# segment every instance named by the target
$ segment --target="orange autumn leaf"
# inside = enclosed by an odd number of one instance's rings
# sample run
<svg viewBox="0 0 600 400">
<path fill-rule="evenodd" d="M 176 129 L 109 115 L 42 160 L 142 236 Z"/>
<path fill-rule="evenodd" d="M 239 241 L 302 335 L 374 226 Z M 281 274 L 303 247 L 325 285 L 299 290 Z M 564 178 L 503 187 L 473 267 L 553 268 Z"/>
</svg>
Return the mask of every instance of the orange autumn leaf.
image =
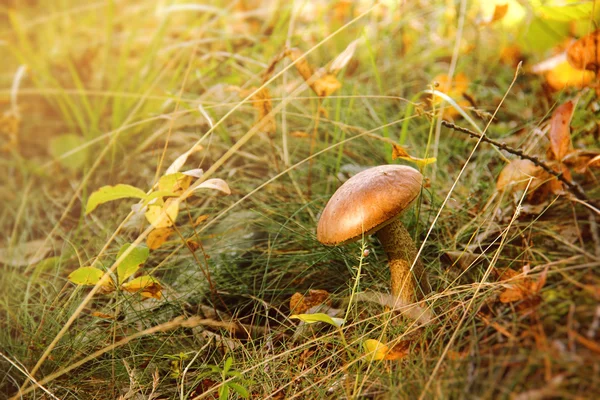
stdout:
<svg viewBox="0 0 600 400">
<path fill-rule="evenodd" d="M 307 295 L 296 292 L 290 299 L 290 310 L 295 314 L 303 314 L 311 308 L 318 305 L 325 303 L 326 304 L 330 304 L 329 296 L 331 295 L 327 291 L 318 289 L 310 289 Z"/>
<path fill-rule="evenodd" d="M 587 165 L 588 169 L 589 167 L 593 167 L 597 168 L 600 167 L 600 155 L 598 155 L 590 160 Z"/>
<path fill-rule="evenodd" d="M 560 161 L 571 151 L 571 139 L 570 124 L 574 109 L 574 105 L 572 101 L 568 101 L 558 107 L 557 107 L 552 116 L 550 128 L 548 134 L 550 142 L 550 148 L 555 158 Z"/>
<path fill-rule="evenodd" d="M 163 228 L 157 228 L 150 232 L 147 238 L 146 243 L 149 249 L 152 250 L 158 249 L 160 247 L 166 242 L 168 238 L 174 231 L 171 227 L 165 227 Z"/>
<path fill-rule="evenodd" d="M 274 116 L 272 113 L 272 102 L 270 92 L 265 86 L 252 97 L 252 103 L 254 107 L 258 112 L 258 115 L 256 125 L 258 125 L 260 130 L 268 134 L 274 134 L 276 130 L 276 121 Z"/>
<path fill-rule="evenodd" d="M 198 216 L 194 222 L 193 225 L 195 227 L 199 225 L 205 221 L 209 218 L 209 215 L 207 214 L 203 214 L 199 216 Z"/>
<path fill-rule="evenodd" d="M 469 84 L 469 80 L 464 73 L 459 73 L 455 75 L 451 82 L 448 75 L 444 74 L 437 75 L 433 80 L 437 85 L 437 90 L 446 94 L 457 102 L 458 105 L 464 108 L 470 106 L 470 103 L 462 97 L 467 91 Z M 459 112 L 452 107 L 448 107 L 444 111 L 443 117 L 452 118 L 458 116 Z M 434 105 L 440 104 L 443 100 L 435 95 L 431 100 Z"/>
<path fill-rule="evenodd" d="M 321 76 L 313 78 L 314 70 L 303 55 L 302 51 L 296 48 L 285 50 L 285 55 L 295 62 L 295 67 L 304 80 L 308 83 L 312 90 L 320 97 L 326 97 L 330 95 L 341 87 L 341 84 L 334 75 L 328 73 Z"/>
<path fill-rule="evenodd" d="M 392 158 L 393 160 L 397 159 L 401 159 L 413 162 L 417 164 L 420 167 L 436 162 L 436 158 L 428 158 L 424 159 L 411 156 L 404 148 L 396 144 L 392 144 Z"/>
<path fill-rule="evenodd" d="M 134 279 L 131 281 L 122 285 L 121 288 L 126 291 L 134 293 L 140 293 L 142 297 L 160 299 L 162 298 L 162 287 L 156 279 L 149 275 L 145 275 Z"/>
<path fill-rule="evenodd" d="M 573 67 L 581 70 L 585 69 L 593 71 L 597 71 L 600 64 L 600 48 L 597 46 L 600 39 L 600 29 L 579 39 L 570 46 L 567 51 L 567 57 L 568 61 Z"/>
<path fill-rule="evenodd" d="M 311 87 L 316 94 L 320 97 L 326 97 L 332 94 L 340 88 L 341 88 L 341 84 L 333 74 L 327 74 L 314 81 Z"/>
<path fill-rule="evenodd" d="M 538 186 L 542 183 L 540 177 L 542 174 L 543 170 L 535 165 L 532 161 L 518 159 L 512 161 L 504 167 L 500 173 L 495 187 L 500 191 L 509 188 L 514 191 L 519 190 L 525 190 L 529 184 L 529 180 L 533 179 L 532 183 L 528 186 L 532 189 Z"/>
</svg>

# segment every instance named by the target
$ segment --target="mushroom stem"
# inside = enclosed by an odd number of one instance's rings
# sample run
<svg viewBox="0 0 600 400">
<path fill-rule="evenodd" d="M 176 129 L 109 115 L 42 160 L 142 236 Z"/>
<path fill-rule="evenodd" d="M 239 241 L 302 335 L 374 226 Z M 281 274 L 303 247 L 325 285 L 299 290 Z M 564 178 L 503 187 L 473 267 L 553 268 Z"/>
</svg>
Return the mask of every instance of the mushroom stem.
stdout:
<svg viewBox="0 0 600 400">
<path fill-rule="evenodd" d="M 423 263 L 418 259 L 412 272 L 410 268 L 417 255 L 417 249 L 410 235 L 400 220 L 396 219 L 391 223 L 379 230 L 376 234 L 383 246 L 388 258 L 391 277 L 391 291 L 394 298 L 398 298 L 408 304 L 416 302 L 417 298 L 422 298 L 424 291 L 428 291 L 428 286 L 424 272 Z M 423 282 L 420 290 L 416 280 Z"/>
</svg>

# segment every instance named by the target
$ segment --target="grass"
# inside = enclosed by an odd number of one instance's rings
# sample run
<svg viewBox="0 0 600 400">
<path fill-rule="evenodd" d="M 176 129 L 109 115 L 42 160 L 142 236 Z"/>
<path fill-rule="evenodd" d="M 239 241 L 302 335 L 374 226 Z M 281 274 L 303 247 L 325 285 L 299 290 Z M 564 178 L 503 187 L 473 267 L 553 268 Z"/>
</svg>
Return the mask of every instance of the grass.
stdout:
<svg viewBox="0 0 600 400">
<path fill-rule="evenodd" d="M 97 2 L 86 4 L 63 0 L 0 7 L 0 47 L 5 55 L 0 71 L 2 169 L 0 222 L 3 232 L 0 283 L 0 393 L 7 398 L 30 386 L 25 398 L 89 399 L 120 398 L 215 398 L 228 387 L 231 399 L 247 393 L 253 398 L 591 398 L 600 391 L 598 328 L 598 244 L 587 208 L 565 195 L 542 198 L 496 191 L 497 176 L 512 156 L 482 142 L 473 153 L 475 140 L 439 125 L 425 93 L 436 77 L 452 68 L 469 76 L 467 115 L 483 130 L 494 113 L 487 135 L 545 159 L 548 142 L 543 134 L 554 106 L 579 95 L 579 104 L 571 125 L 574 148 L 597 152 L 597 97 L 592 89 L 549 92 L 543 78 L 523 71 L 513 83 L 516 68 L 500 59 L 499 48 L 515 35 L 509 28 L 473 26 L 478 8 L 468 3 L 464 30 L 445 3 L 433 1 L 401 6 L 337 2 L 274 3 L 256 9 L 233 1 L 177 9 L 175 2 Z M 424 325 L 373 302 L 349 301 L 351 294 L 389 291 L 385 256 L 374 238 L 334 248 L 318 244 L 315 231 L 319 213 L 342 180 L 357 168 L 392 163 L 390 140 L 401 143 L 415 158 L 437 155 L 437 162 L 422 168 L 426 183 L 417 206 L 402 218 L 420 246 L 433 289 L 425 304 L 433 319 Z M 91 288 L 73 285 L 66 277 L 80 266 L 112 267 L 121 244 L 146 241 L 147 225 L 126 224 L 132 200 L 104 204 L 88 216 L 83 214 L 88 196 L 100 186 L 127 183 L 148 191 L 176 158 L 197 144 L 203 148 L 190 156 L 184 168 L 202 168 L 208 177 L 224 178 L 232 190 L 231 196 L 202 195 L 186 201 L 177 221 L 177 233 L 152 253 L 141 270 L 156 277 L 163 285 L 163 300 L 142 299 L 139 294 L 120 291 L 90 295 Z M 338 77 L 342 88 L 326 98 L 317 98 L 286 58 L 265 78 L 266 67 L 288 45 L 300 48 L 314 68 L 327 65 L 355 39 L 362 39 L 355 54 Z M 299 327 L 288 302 L 294 293 L 308 294 L 311 288 L 330 292 L 330 310 L 347 319 L 339 330 L 319 324 Z M 250 94 L 268 80 L 278 130 L 271 136 L 258 131 Z M 398 360 L 370 361 L 362 346 L 366 339 L 378 339 L 401 355 Z M 47 149 L 64 133 L 80 137 L 75 153 L 84 158 L 59 158 Z M 591 200 L 600 197 L 595 170 L 586 175 L 574 174 Z M 44 241 L 49 249 L 35 262 L 6 257 L 20 247 L 33 254 Z M 524 290 L 517 301 L 502 301 L 508 289 Z M 525 55 L 536 62 L 549 54 L 542 50 Z M 22 79 L 15 83 L 15 73 L 22 64 L 28 66 Z M 468 121 L 456 116 L 456 124 L 472 130 Z M 506 278 L 506 268 L 527 273 Z M 19 129 L 9 129 L 15 111 Z M 192 223 L 205 214 L 208 219 L 194 227 Z"/>
</svg>

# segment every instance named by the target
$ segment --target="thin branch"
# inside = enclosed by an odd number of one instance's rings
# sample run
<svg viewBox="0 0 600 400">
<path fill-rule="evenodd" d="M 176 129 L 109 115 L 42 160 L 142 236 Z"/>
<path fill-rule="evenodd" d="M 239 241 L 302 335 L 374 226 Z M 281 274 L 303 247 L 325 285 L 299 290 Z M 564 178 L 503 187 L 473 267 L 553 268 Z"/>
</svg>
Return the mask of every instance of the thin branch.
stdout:
<svg viewBox="0 0 600 400">
<path fill-rule="evenodd" d="M 496 141 L 487 137 L 487 136 L 479 134 L 466 128 L 459 126 L 444 120 L 442 120 L 442 124 L 447 127 L 456 131 L 467 134 L 484 142 L 489 143 L 497 147 L 510 153 L 533 162 L 537 166 L 542 168 L 543 170 L 552 175 L 565 184 L 568 190 L 576 196 L 580 200 L 593 205 L 597 208 L 599 207 L 588 198 L 584 191 L 579 184 L 567 180 L 561 172 L 556 172 L 545 163 L 535 156 L 531 156 L 518 149 L 512 148 L 505 143 Z"/>
</svg>

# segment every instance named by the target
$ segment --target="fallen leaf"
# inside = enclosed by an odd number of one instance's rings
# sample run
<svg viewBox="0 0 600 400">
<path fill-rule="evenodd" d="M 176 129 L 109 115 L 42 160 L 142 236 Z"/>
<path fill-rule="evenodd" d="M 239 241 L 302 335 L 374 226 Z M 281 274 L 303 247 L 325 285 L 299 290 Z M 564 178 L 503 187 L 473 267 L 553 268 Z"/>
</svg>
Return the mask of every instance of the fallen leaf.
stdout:
<svg viewBox="0 0 600 400">
<path fill-rule="evenodd" d="M 106 319 L 110 319 L 114 320 L 117 319 L 113 316 L 109 314 L 104 313 L 97 311 L 95 311 L 91 313 L 91 315 L 96 317 Z"/>
<path fill-rule="evenodd" d="M 162 297 L 162 287 L 158 281 L 153 277 L 148 275 L 144 275 L 134 279 L 131 281 L 122 285 L 121 288 L 126 291 L 130 292 L 135 293 L 139 292 L 143 297 L 159 299 L 163 298 Z"/>
<path fill-rule="evenodd" d="M 39 240 L 34 240 L 5 248 L 0 248 L 0 263 L 15 267 L 28 266 L 36 263 L 44 259 L 45 257 L 52 249 L 43 238 Z"/>
<path fill-rule="evenodd" d="M 395 345 L 390 349 L 388 349 L 387 353 L 384 358 L 386 360 L 398 360 L 404 358 L 409 355 L 411 341 L 407 340 L 403 340 Z"/>
<path fill-rule="evenodd" d="M 596 168 L 600 167 L 600 154 L 589 161 L 587 165 L 588 168 L 592 167 Z"/>
<path fill-rule="evenodd" d="M 308 62 L 305 57 L 302 57 L 303 53 L 300 49 L 296 48 L 292 48 L 285 51 L 285 55 L 293 61 L 296 62 L 295 66 L 297 70 L 306 82 L 312 77 L 313 73 L 313 69 Z"/>
<path fill-rule="evenodd" d="M 207 220 L 209 217 L 209 215 L 208 214 L 204 214 L 199 216 L 198 216 L 194 222 L 193 225 L 195 227 Z"/>
<path fill-rule="evenodd" d="M 583 88 L 589 86 L 593 81 L 595 77 L 594 71 L 580 70 L 574 68 L 565 60 L 554 67 L 545 73 L 545 79 L 552 90 L 559 91 L 568 87 Z"/>
<path fill-rule="evenodd" d="M 414 162 L 416 164 L 420 167 L 422 167 L 436 162 L 436 158 L 426 158 L 426 159 L 414 157 L 408 154 L 404 148 L 396 144 L 392 144 L 392 160 L 398 159 L 402 159 L 408 161 Z"/>
<path fill-rule="evenodd" d="M 550 129 L 548 133 L 550 144 L 550 148 L 556 160 L 561 161 L 571 150 L 571 139 L 570 124 L 574 111 L 574 105 L 572 101 L 568 101 L 556 108 L 552 115 Z"/>
<path fill-rule="evenodd" d="M 311 87 L 316 94 L 320 97 L 326 97 L 332 94 L 340 88 L 341 84 L 334 75 L 330 74 L 325 74 L 325 75 L 317 79 L 312 83 Z"/>
<path fill-rule="evenodd" d="M 540 177 L 543 171 L 541 168 L 536 166 L 532 161 L 517 159 L 512 161 L 504 167 L 500 173 L 496 183 L 497 190 L 501 191 L 508 188 L 513 191 L 520 190 L 526 190 L 529 180 L 533 179 L 529 189 L 532 190 L 542 183 Z"/>
<path fill-rule="evenodd" d="M 597 30 L 581 38 L 573 43 L 567 50 L 567 57 L 568 61 L 573 67 L 581 70 L 585 69 L 593 71 L 597 71 L 600 64 L 600 50 L 598 47 L 598 43 L 600 39 L 600 30 Z"/>
<path fill-rule="evenodd" d="M 149 249 L 152 250 L 158 249 L 160 247 L 166 242 L 168 238 L 174 231 L 171 227 L 166 227 L 164 228 L 157 228 L 150 232 L 147 238 L 146 243 Z"/>
<path fill-rule="evenodd" d="M 384 360 L 388 351 L 389 351 L 389 347 L 378 340 L 374 339 L 368 339 L 363 342 L 363 348 L 368 361 L 377 361 Z"/>
<path fill-rule="evenodd" d="M 446 74 L 437 75 L 433 80 L 437 85 L 436 89 L 454 99 L 459 106 L 463 108 L 470 106 L 470 103 L 465 99 L 463 97 L 467 90 L 469 85 L 469 80 L 464 73 L 459 73 L 454 76 L 451 83 L 449 76 Z M 444 111 L 443 118 L 452 118 L 458 116 L 459 112 L 453 107 L 447 107 Z M 429 99 L 433 105 L 440 105 L 444 100 L 437 96 L 433 96 Z"/>
<path fill-rule="evenodd" d="M 319 322 L 323 322 L 336 327 L 340 327 L 345 321 L 344 319 L 340 318 L 332 317 L 324 313 L 315 313 L 313 314 L 302 314 L 292 315 L 288 318 L 293 319 L 299 319 L 307 324 L 311 324 Z"/>
<path fill-rule="evenodd" d="M 286 50 L 285 55 L 295 62 L 296 69 L 302 77 L 309 85 L 314 92 L 320 97 L 325 97 L 330 95 L 341 87 L 341 84 L 333 74 L 326 73 L 321 76 L 313 78 L 314 71 L 300 50 L 296 48 Z"/>
<path fill-rule="evenodd" d="M 270 93 L 267 87 L 264 87 L 256 93 L 252 98 L 252 103 L 254 107 L 258 112 L 257 122 L 256 123 L 260 130 L 270 135 L 274 134 L 276 131 L 276 121 L 272 111 L 272 102 Z"/>
<path fill-rule="evenodd" d="M 308 310 L 313 307 L 324 303 L 327 305 L 331 305 L 331 301 L 329 299 L 330 294 L 324 290 L 314 289 L 310 289 L 308 294 L 305 295 L 298 292 L 291 296 L 290 303 L 290 310 L 295 313 L 300 314 L 304 313 Z"/>
</svg>

